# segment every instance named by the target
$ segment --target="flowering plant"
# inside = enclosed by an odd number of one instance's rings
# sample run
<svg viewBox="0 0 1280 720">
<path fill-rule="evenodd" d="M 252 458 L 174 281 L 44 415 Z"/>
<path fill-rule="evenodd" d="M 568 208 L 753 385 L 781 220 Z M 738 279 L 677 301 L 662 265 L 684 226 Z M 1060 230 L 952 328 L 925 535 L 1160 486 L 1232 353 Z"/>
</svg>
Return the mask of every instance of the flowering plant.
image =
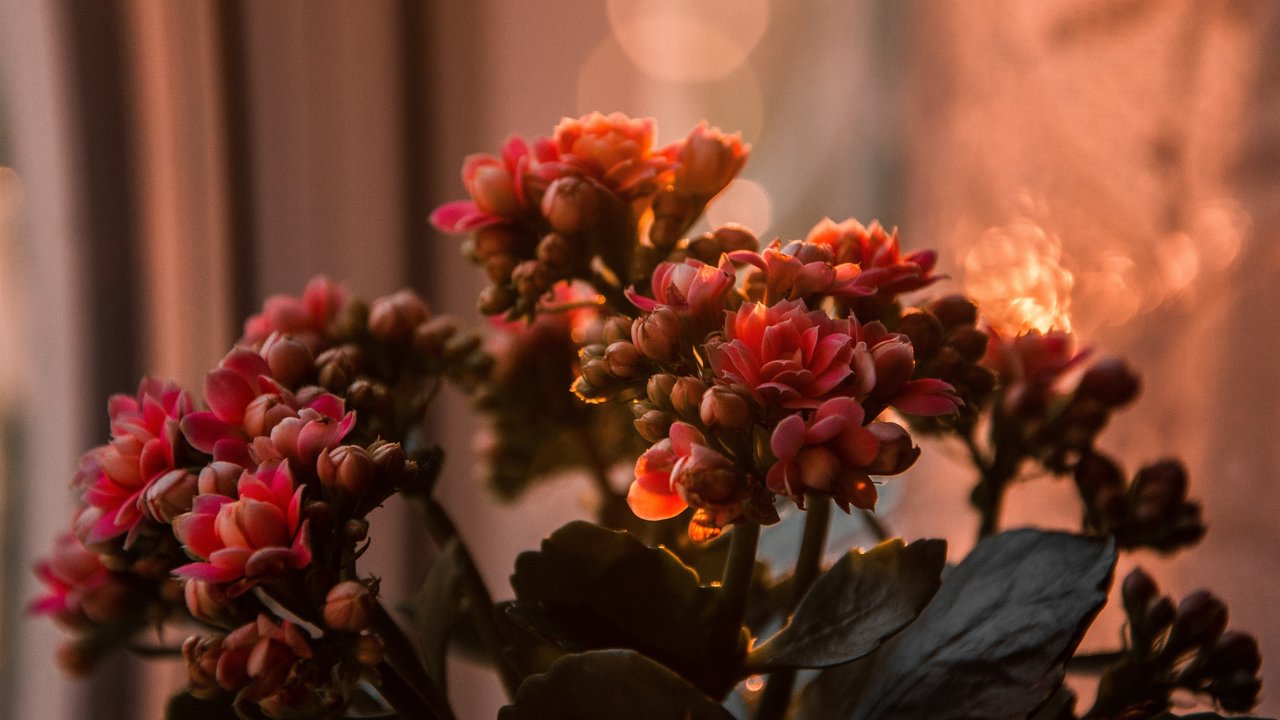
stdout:
<svg viewBox="0 0 1280 720">
<path fill-rule="evenodd" d="M 1079 640 L 1107 599 L 1117 553 L 1145 547 L 1169 554 L 1197 543 L 1205 529 L 1179 462 L 1164 460 L 1128 476 L 1094 442 L 1112 412 L 1134 399 L 1140 380 L 1122 360 L 1095 359 L 1064 332 L 998 335 L 965 297 L 916 298 L 939 279 L 933 251 L 904 252 L 896 230 L 824 218 L 802 238 L 761 245 L 749 229 L 733 225 L 691 233 L 704 208 L 744 167 L 750 147 L 704 123 L 673 144 L 657 147 L 653 121 L 594 114 L 562 121 L 548 138 L 507 140 L 499 155 L 471 155 L 461 171 L 468 196 L 431 214 L 437 228 L 465 236 L 465 249 L 490 280 L 478 304 L 494 321 L 487 340 L 405 290 L 366 304 L 329 279 L 315 278 L 300 297 L 271 297 L 195 396 L 153 377 L 109 402 L 110 441 L 86 453 L 73 482 L 79 507 L 50 559 L 36 568 L 48 591 L 31 606 L 72 631 L 60 659 L 68 670 L 84 671 L 118 646 L 142 650 L 141 631 L 155 624 L 193 629 L 180 649 L 191 682 L 169 707 L 170 717 L 311 718 L 373 717 L 452 718 L 444 660 L 452 643 L 487 658 L 509 692 L 502 718 L 1171 718 L 1174 691 L 1197 693 L 1223 713 L 1247 712 L 1258 702 L 1260 658 L 1255 640 L 1228 627 L 1223 602 L 1201 590 L 1175 605 L 1141 569 L 1124 578 L 1120 594 L 1128 620 L 1120 651 L 1077 656 Z M 496 602 L 433 488 L 444 461 L 424 414 L 443 381 L 463 389 L 486 422 L 485 475 L 498 498 L 511 498 L 552 468 L 581 467 L 596 477 L 598 523 L 572 522 L 517 559 L 507 600 Z M 925 435 L 964 446 L 977 473 L 972 502 L 982 517 L 977 547 L 949 569 L 943 540 L 897 541 L 875 516 L 879 486 L 916 464 Z M 399 622 L 359 559 L 373 540 L 367 514 L 396 493 L 420 508 L 436 554 L 430 572 Z M 1084 507 L 1079 533 L 999 529 L 1001 502 L 1008 487 L 1031 470 L 1072 478 Z M 870 550 L 828 547 L 832 505 L 865 523 L 882 541 Z M 1077 671 L 1101 675 L 1093 707 L 1079 710 L 1066 676 Z M 770 567 L 760 559 L 760 542 L 794 525 L 799 536 Z M 625 493 L 609 483 L 609 468 L 635 466 Z"/>
</svg>

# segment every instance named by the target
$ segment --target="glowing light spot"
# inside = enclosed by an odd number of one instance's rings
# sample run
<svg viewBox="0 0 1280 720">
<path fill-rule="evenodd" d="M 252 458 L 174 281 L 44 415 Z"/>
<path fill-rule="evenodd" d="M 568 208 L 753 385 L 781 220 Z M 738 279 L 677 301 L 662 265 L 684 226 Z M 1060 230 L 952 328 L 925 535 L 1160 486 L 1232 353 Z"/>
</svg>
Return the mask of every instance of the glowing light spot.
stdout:
<svg viewBox="0 0 1280 720">
<path fill-rule="evenodd" d="M 1191 237 L 1187 233 L 1178 232 L 1168 234 L 1159 241 L 1159 249 L 1156 256 L 1160 277 L 1164 284 L 1166 291 L 1171 294 L 1184 290 L 1195 280 L 1200 270 L 1200 255 Z"/>
<path fill-rule="evenodd" d="M 712 227 L 716 227 L 733 222 L 746 226 L 763 239 L 772 223 L 772 202 L 767 192 L 757 183 L 749 180 L 737 179 L 710 203 L 706 211 L 707 218 Z"/>
<path fill-rule="evenodd" d="M 983 310 L 984 317 L 1002 334 L 1017 334 L 1034 329 L 1043 332 L 1053 329 L 1071 330 L 1071 292 L 1074 280 L 1073 274 L 1063 266 L 1062 244 L 1059 238 L 1028 218 L 1019 218 L 1007 225 L 987 229 L 964 257 L 965 288 Z"/>
<path fill-rule="evenodd" d="M 752 675 L 744 681 L 744 686 L 747 691 L 753 693 L 758 692 L 764 688 L 765 682 L 762 676 L 758 675 Z"/>
<path fill-rule="evenodd" d="M 763 97 L 759 78 L 747 63 L 723 77 L 705 83 L 689 84 L 649 78 L 632 64 L 614 38 L 608 37 L 595 47 L 579 71 L 577 86 L 577 109 L 579 115 L 595 111 L 621 111 L 634 117 L 651 116 L 657 120 L 659 131 L 658 144 L 664 144 L 681 136 L 703 119 L 727 131 L 740 131 L 748 140 L 762 137 L 764 125 Z"/>
<path fill-rule="evenodd" d="M 766 0 L 699 0 L 695 3 L 684 0 L 608 0 L 608 15 L 612 31 L 628 58 L 647 75 L 660 79 L 682 82 L 700 82 L 723 77 L 743 64 L 763 35 L 768 24 L 768 5 Z"/>
<path fill-rule="evenodd" d="M 1252 225 L 1252 218 L 1233 198 L 1221 197 L 1202 203 L 1193 211 L 1190 232 L 1200 250 L 1200 257 L 1206 266 L 1215 270 L 1223 270 L 1230 266 L 1237 256 Z"/>
</svg>

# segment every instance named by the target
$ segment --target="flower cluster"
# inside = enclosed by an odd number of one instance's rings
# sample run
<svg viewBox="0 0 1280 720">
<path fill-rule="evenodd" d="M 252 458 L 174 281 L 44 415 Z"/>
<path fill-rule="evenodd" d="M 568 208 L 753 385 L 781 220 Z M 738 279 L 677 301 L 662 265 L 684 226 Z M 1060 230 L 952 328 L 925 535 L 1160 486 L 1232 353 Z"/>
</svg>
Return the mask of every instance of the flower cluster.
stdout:
<svg viewBox="0 0 1280 720">
<path fill-rule="evenodd" d="M 638 516 L 653 520 L 672 517 L 693 506 L 690 533 L 704 538 L 737 521 L 769 522 L 776 518 L 774 495 L 785 495 L 803 508 L 806 492 L 831 496 L 842 508 L 874 508 L 877 494 L 872 476 L 895 476 L 911 466 L 919 452 L 902 426 L 879 418 L 887 408 L 920 416 L 953 415 L 962 403 L 949 384 L 936 378 L 917 377 L 914 350 L 905 334 L 889 332 L 881 321 L 862 322 L 847 300 L 899 293 L 928 283 L 932 264 L 903 259 L 896 251 L 896 234 L 875 272 L 863 272 L 860 263 L 839 259 L 831 244 L 806 240 L 775 242 L 761 252 L 740 247 L 711 264 L 692 257 L 658 264 L 646 295 L 633 288 L 626 294 L 639 313 L 631 323 L 629 337 L 583 348 L 575 391 L 587 401 L 616 400 L 632 404 L 639 432 L 654 445 L 638 459 L 628 501 Z M 737 239 L 745 235 L 739 227 L 720 234 Z M 841 245 L 845 257 L 864 257 Z M 862 225 L 844 223 L 851 236 Z M 811 236 L 830 225 L 826 220 Z"/>
<path fill-rule="evenodd" d="M 478 336 L 460 331 L 451 319 L 433 316 L 419 297 L 405 290 L 365 305 L 340 286 L 317 277 L 300 297 L 274 296 L 246 323 L 243 338 L 205 378 L 201 408 L 176 385 L 147 378 L 135 396 L 115 396 L 108 405 L 111 440 L 85 454 L 74 482 L 80 501 L 71 534 L 60 539 L 54 555 L 36 569 L 49 590 L 32 606 L 35 612 L 52 615 L 79 635 L 63 654 L 68 667 L 85 667 L 142 626 L 187 615 L 227 633 L 193 639 L 183 648 L 194 687 L 204 694 L 229 691 L 273 717 L 303 717 L 315 707 L 341 708 L 366 669 L 379 663 L 381 640 L 370 632 L 371 609 L 352 610 L 376 601 L 376 582 L 355 580 L 355 561 L 367 539 L 366 514 L 416 478 L 416 466 L 394 440 L 409 436 L 441 378 L 472 387 L 490 370 Z M 329 619 L 324 636 L 305 638 L 289 618 Z M 277 621 L 259 590 L 290 613 Z"/>
<path fill-rule="evenodd" d="M 528 141 L 517 136 L 507 139 L 500 156 L 483 154 L 467 157 L 461 178 L 470 198 L 441 206 L 432 215 L 432 222 L 444 232 L 469 234 L 467 253 L 484 267 L 491 284 L 481 296 L 480 309 L 487 314 L 534 315 L 541 298 L 559 281 L 578 278 L 616 289 L 648 274 L 656 261 L 671 252 L 708 203 L 743 167 L 749 150 L 736 135 L 728 136 L 701 123 L 687 137 L 664 147 L 655 147 L 656 124 L 650 119 L 631 119 L 618 112 L 607 116 L 595 113 L 578 119 L 563 119 L 551 136 Z"/>
</svg>

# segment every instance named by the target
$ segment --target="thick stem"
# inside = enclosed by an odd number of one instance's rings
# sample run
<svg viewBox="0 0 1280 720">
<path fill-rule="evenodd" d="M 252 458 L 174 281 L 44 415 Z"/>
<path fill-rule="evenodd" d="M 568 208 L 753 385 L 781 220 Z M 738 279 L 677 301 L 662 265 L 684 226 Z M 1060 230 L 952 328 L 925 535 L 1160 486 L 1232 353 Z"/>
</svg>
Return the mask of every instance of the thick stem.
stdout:
<svg viewBox="0 0 1280 720">
<path fill-rule="evenodd" d="M 788 606 L 788 613 L 793 612 L 821 571 L 821 561 L 825 548 L 831 512 L 831 501 L 828 496 L 810 492 L 806 498 L 807 512 L 801 546 L 799 551 L 793 576 L 792 594 Z M 784 717 L 790 702 L 796 678 L 796 669 L 782 669 L 770 674 L 756 714 L 757 720 L 774 720 Z"/>
<path fill-rule="evenodd" d="M 467 607 L 468 613 L 500 677 L 508 698 L 513 698 L 521 680 L 503 656 L 501 636 L 493 615 L 494 603 L 474 560 L 445 509 L 432 497 L 414 496 L 410 499 L 418 505 L 423 515 L 425 524 L 434 542 L 441 547 L 451 539 L 458 540 L 458 558 L 461 562 L 463 589 L 467 596 Z"/>
<path fill-rule="evenodd" d="M 743 522 L 733 526 L 731 532 L 730 547 L 722 579 L 722 590 L 719 609 L 719 640 L 722 645 L 736 648 L 741 633 L 755 562 L 760 530 L 759 523 Z"/>
<path fill-rule="evenodd" d="M 424 718 L 430 720 L 452 720 L 453 716 L 446 705 L 441 707 L 434 705 L 416 691 L 397 671 L 392 665 L 385 661 L 378 666 L 381 683 L 378 688 L 380 694 L 401 718 Z"/>
</svg>

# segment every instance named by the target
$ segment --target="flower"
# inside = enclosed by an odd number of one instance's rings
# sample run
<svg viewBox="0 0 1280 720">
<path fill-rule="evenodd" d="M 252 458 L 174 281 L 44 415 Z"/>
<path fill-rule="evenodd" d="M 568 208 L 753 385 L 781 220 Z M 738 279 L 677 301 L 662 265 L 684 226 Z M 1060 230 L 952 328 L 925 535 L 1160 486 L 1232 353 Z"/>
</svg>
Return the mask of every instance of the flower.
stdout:
<svg viewBox="0 0 1280 720">
<path fill-rule="evenodd" d="M 1090 354 L 1088 350 L 1076 352 L 1074 339 L 1069 333 L 1054 331 L 1042 334 L 1034 330 L 1012 338 L 1003 337 L 991 329 L 991 339 L 982 363 L 996 373 L 1001 385 L 1005 410 L 1012 413 L 1035 415 L 1040 413 L 1052 397 L 1065 393 L 1072 379 L 1071 374 Z"/>
<path fill-rule="evenodd" d="M 745 164 L 751 145 L 742 143 L 740 132 L 726 135 L 718 128 L 710 127 L 704 119 L 689 134 L 685 139 L 674 144 L 666 151 L 675 157 L 676 163 L 673 187 L 675 191 L 692 196 L 704 203 L 719 193 L 735 178 Z"/>
<path fill-rule="evenodd" d="M 652 193 L 661 179 L 669 176 L 672 163 L 665 155 L 652 152 L 656 125 L 652 118 L 632 119 L 617 111 L 607 116 L 597 112 L 575 119 L 564 117 L 554 130 L 553 141 L 560 154 L 560 161 L 567 171 L 575 171 L 599 181 L 622 198 L 628 200 Z"/>
<path fill-rule="evenodd" d="M 209 698 L 217 694 L 218 690 L 237 691 L 245 688 L 248 699 L 258 701 L 278 693 L 284 688 L 298 661 L 311 658 L 313 653 L 305 637 L 296 626 L 286 620 L 278 624 L 265 615 L 259 615 L 257 619 L 238 628 L 225 636 L 191 637 L 184 642 L 182 650 L 189 678 L 189 690 L 198 697 Z"/>
<path fill-rule="evenodd" d="M 244 473 L 237 486 L 238 499 L 216 494 L 199 495 L 195 500 L 193 510 L 174 519 L 174 533 L 190 554 L 203 560 L 178 567 L 174 572 L 176 576 L 216 583 L 235 583 L 229 592 L 233 596 L 241 594 L 262 580 L 279 576 L 287 569 L 299 569 L 312 562 L 308 541 L 308 522 L 301 519 L 301 500 L 304 488 L 295 484 L 287 463 L 259 468 L 256 474 Z"/>
<path fill-rule="evenodd" d="M 673 517 L 689 506 L 712 511 L 717 528 L 727 524 L 741 514 L 740 474 L 729 459 L 707 445 L 706 438 L 694 427 L 681 421 L 671 424 L 668 438 L 655 444 L 638 459 L 635 466 L 635 477 L 627 496 L 628 504 L 639 518 L 650 520 L 661 520 Z"/>
<path fill-rule="evenodd" d="M 39 615 L 52 615 L 58 622 L 75 627 L 87 621 L 108 622 L 123 612 L 127 588 L 102 563 L 99 555 L 88 549 L 71 533 L 65 533 L 57 537 L 52 555 L 38 562 L 33 570 L 46 587 L 46 592 L 30 604 L 30 612 Z"/>
<path fill-rule="evenodd" d="M 810 311 L 802 300 L 779 302 L 771 306 L 748 302 L 727 318 L 723 342 L 708 343 L 712 367 L 719 383 L 744 386 L 758 399 L 782 408 L 817 408 L 826 397 L 841 390 L 843 385 L 854 376 L 855 327 L 848 320 L 833 320 L 821 311 Z"/>
<path fill-rule="evenodd" d="M 722 256 L 718 265 L 713 266 L 694 259 L 687 259 L 680 263 L 668 262 L 659 263 L 652 275 L 652 299 L 640 295 L 632 289 L 627 289 L 627 297 L 636 307 L 645 312 L 652 312 L 660 306 L 668 306 L 682 315 L 715 322 L 724 309 L 726 298 L 735 281 L 734 269 L 727 256 Z"/>
<path fill-rule="evenodd" d="M 283 295 L 273 295 L 266 300 L 262 311 L 246 320 L 240 344 L 257 347 L 275 332 L 292 336 L 307 345 L 316 354 L 323 347 L 326 328 L 345 307 L 348 300 L 348 291 L 346 287 L 321 275 L 311 278 L 300 298 Z"/>
<path fill-rule="evenodd" d="M 832 250 L 835 263 L 856 263 L 863 270 L 858 284 L 876 288 L 880 293 L 892 296 L 926 287 L 942 278 L 931 274 L 937 260 L 937 253 L 931 250 L 916 251 L 902 255 L 896 229 L 887 233 L 877 220 L 868 227 L 851 218 L 837 223 L 826 217 L 808 233 L 807 242 L 827 246 Z"/>
<path fill-rule="evenodd" d="M 858 265 L 850 262 L 834 263 L 832 250 L 825 245 L 797 240 L 783 245 L 780 240 L 776 240 L 760 253 L 749 250 L 739 250 L 728 255 L 733 261 L 751 264 L 758 268 L 765 284 L 764 300 L 771 303 L 778 300 L 804 298 L 815 295 L 829 295 L 848 298 L 864 296 L 875 292 L 875 288 L 867 284 Z"/>
<path fill-rule="evenodd" d="M 83 456 L 74 484 L 83 490 L 82 500 L 92 511 L 85 515 L 81 540 L 87 544 L 95 544 L 128 533 L 125 544 L 131 545 L 141 523 L 151 512 L 144 500 L 144 492 L 176 467 L 176 454 L 180 440 L 180 422 L 192 412 L 190 396 L 174 384 L 147 377 L 141 383 L 136 396 L 114 395 L 108 403 L 112 437 L 109 443 L 91 450 Z"/>
<path fill-rule="evenodd" d="M 520 136 L 509 136 L 503 145 L 500 158 L 487 154 L 472 154 L 465 159 L 461 172 L 463 184 L 472 199 L 446 203 L 431 213 L 430 222 L 446 233 L 465 233 L 499 223 L 518 219 L 537 203 L 541 192 L 558 174 L 559 151 L 549 139 L 539 139 L 531 145 Z"/>
</svg>

